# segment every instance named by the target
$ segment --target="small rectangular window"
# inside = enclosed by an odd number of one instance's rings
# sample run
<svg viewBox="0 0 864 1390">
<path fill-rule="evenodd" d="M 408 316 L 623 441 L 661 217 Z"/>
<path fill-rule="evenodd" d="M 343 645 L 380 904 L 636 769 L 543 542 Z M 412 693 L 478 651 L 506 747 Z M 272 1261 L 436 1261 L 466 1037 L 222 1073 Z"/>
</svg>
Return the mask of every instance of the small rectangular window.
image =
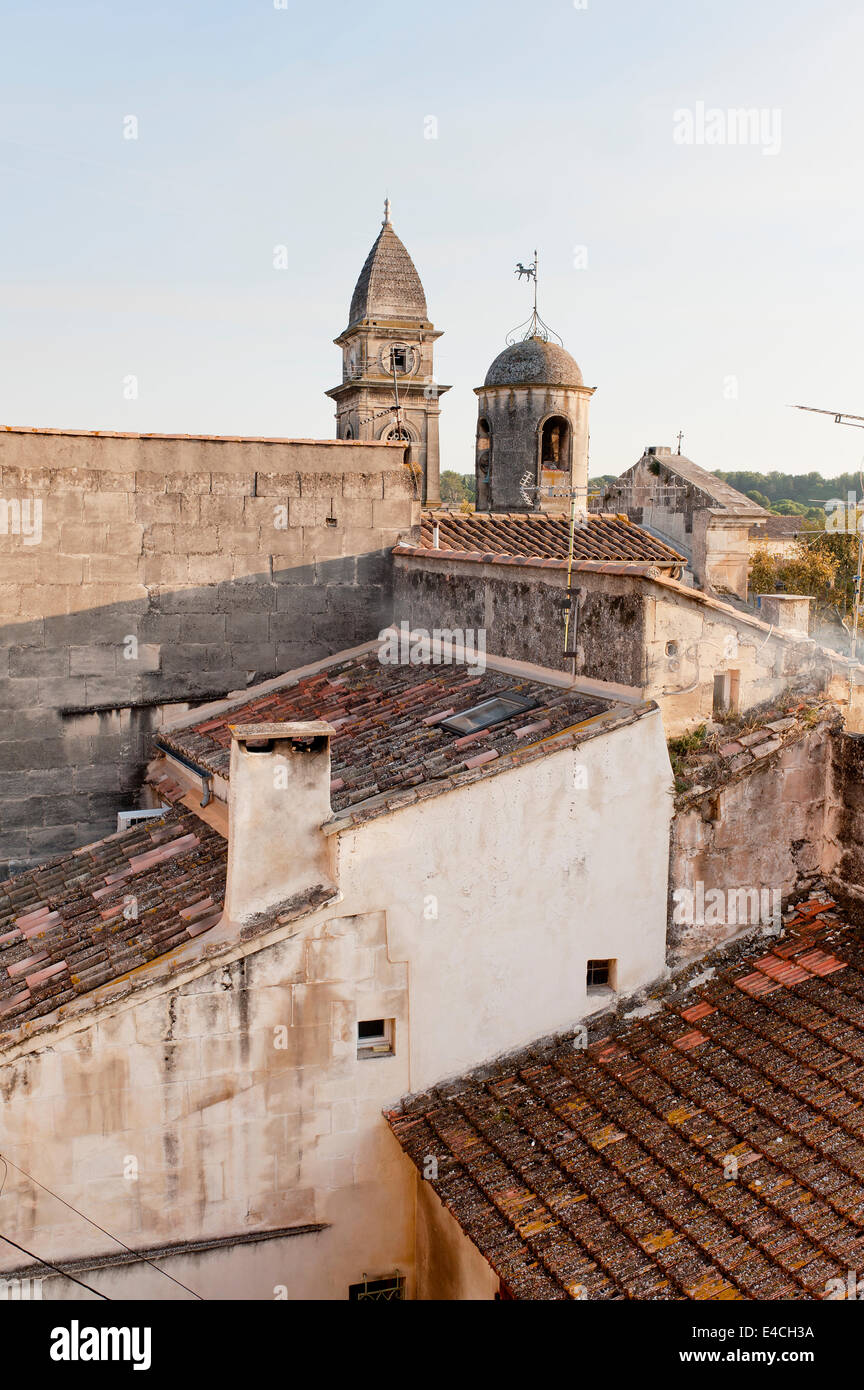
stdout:
<svg viewBox="0 0 864 1390">
<path fill-rule="evenodd" d="M 357 1043 L 357 1058 L 367 1058 L 394 1055 L 395 1020 L 389 1019 L 358 1020 Z"/>
<path fill-rule="evenodd" d="M 403 348 L 393 348 L 391 351 L 391 371 L 404 372 L 407 368 L 407 350 Z"/>
<path fill-rule="evenodd" d="M 588 991 L 603 989 L 615 989 L 615 961 L 611 959 L 596 959 L 587 961 L 587 970 L 586 983 Z"/>
<path fill-rule="evenodd" d="M 502 722 L 512 717 L 536 708 L 538 702 L 534 699 L 508 691 L 485 700 L 455 716 L 442 721 L 440 727 L 463 735 L 473 733 Z"/>
</svg>

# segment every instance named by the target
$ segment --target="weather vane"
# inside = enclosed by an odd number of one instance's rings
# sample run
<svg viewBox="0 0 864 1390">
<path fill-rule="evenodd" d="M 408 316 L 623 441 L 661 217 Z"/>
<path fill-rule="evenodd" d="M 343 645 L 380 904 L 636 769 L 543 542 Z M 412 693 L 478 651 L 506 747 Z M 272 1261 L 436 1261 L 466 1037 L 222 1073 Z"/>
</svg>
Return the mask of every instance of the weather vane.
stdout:
<svg viewBox="0 0 864 1390">
<path fill-rule="evenodd" d="M 538 275 L 539 259 L 538 252 L 535 248 L 533 262 L 526 266 L 519 260 L 514 271 L 520 281 L 524 276 L 529 282 L 533 280 L 533 309 L 530 318 L 512 330 L 507 336 L 508 345 L 514 344 L 521 329 L 527 329 L 521 335 L 522 340 L 537 338 L 548 341 L 551 333 L 563 346 L 561 338 L 540 317 L 537 306 L 538 288 Z"/>
</svg>

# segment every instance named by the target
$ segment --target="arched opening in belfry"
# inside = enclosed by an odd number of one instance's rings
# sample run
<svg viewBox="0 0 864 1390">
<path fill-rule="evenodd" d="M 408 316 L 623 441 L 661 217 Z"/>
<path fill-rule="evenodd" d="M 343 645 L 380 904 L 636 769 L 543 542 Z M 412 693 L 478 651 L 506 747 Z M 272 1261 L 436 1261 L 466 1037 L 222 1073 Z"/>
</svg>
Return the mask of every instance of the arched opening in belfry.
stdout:
<svg viewBox="0 0 864 1390">
<path fill-rule="evenodd" d="M 569 467 L 570 429 L 569 423 L 564 417 L 552 416 L 543 423 L 541 441 L 541 466 L 546 468 L 565 469 Z"/>
<path fill-rule="evenodd" d="M 490 426 L 486 420 L 482 418 L 478 421 L 476 445 L 476 455 L 477 463 L 483 473 L 488 474 L 491 461 L 491 447 L 492 439 Z"/>
<path fill-rule="evenodd" d="M 476 440 L 476 505 L 478 510 L 489 508 L 491 497 L 492 433 L 488 421 L 482 417 L 478 420 Z"/>
<path fill-rule="evenodd" d="M 344 435 L 345 440 L 353 440 L 354 436 L 352 427 L 349 423 L 345 428 Z"/>
</svg>

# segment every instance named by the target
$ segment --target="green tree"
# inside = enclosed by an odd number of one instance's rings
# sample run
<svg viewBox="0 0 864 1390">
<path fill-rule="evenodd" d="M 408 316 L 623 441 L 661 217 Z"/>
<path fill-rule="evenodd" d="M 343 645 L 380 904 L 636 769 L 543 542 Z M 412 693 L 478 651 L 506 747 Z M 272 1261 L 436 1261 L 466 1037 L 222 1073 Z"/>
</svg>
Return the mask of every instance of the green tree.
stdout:
<svg viewBox="0 0 864 1390">
<path fill-rule="evenodd" d="M 442 502 L 450 504 L 460 504 L 464 502 L 474 502 L 476 489 L 475 480 L 472 476 L 460 474 L 452 470 L 444 470 L 440 476 L 440 492 Z"/>
</svg>

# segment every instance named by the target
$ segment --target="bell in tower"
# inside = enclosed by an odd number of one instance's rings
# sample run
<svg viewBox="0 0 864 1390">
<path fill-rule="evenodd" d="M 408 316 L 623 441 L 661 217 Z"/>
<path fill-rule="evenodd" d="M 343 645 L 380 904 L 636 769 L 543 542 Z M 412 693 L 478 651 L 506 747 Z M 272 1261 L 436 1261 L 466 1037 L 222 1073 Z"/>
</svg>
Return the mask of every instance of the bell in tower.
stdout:
<svg viewBox="0 0 864 1390">
<path fill-rule="evenodd" d="M 337 439 L 378 440 L 403 439 L 408 449 L 408 459 L 422 479 L 422 502 L 429 507 L 440 506 L 439 397 L 450 388 L 435 383 L 433 361 L 434 342 L 442 334 L 429 322 L 424 290 L 414 264 L 392 226 L 388 198 L 382 228 L 366 260 L 353 293 L 347 327 L 334 342 L 343 350 L 343 382 L 326 393 L 336 404 Z"/>
</svg>

